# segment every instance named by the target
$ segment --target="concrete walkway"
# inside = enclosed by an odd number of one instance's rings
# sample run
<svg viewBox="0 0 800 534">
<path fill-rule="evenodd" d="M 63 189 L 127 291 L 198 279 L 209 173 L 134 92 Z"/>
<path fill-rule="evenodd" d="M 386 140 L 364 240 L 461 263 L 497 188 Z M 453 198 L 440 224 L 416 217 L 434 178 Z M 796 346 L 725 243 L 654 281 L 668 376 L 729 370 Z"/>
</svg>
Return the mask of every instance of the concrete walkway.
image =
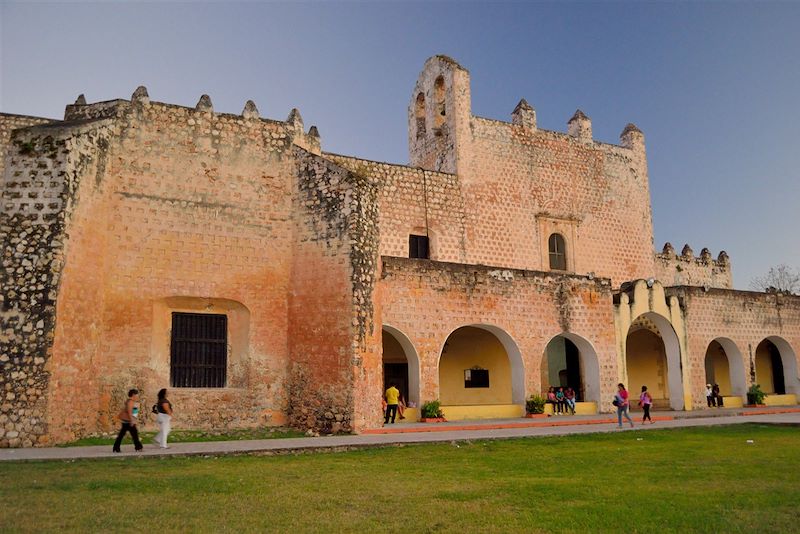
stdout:
<svg viewBox="0 0 800 534">
<path fill-rule="evenodd" d="M 67 460 L 101 458 L 124 458 L 154 456 L 208 456 L 242 454 L 272 454 L 323 450 L 332 451 L 403 444 L 568 435 L 608 432 L 640 432 L 663 428 L 675 428 L 753 423 L 800 425 L 800 408 L 766 410 L 737 411 L 660 412 L 656 424 L 642 426 L 634 415 L 636 426 L 632 429 L 626 425 L 621 431 L 617 427 L 616 420 L 604 415 L 595 416 L 556 417 L 543 420 L 524 420 L 516 419 L 426 424 L 409 423 L 403 427 L 420 426 L 420 431 L 404 431 L 400 433 L 368 433 L 357 435 L 327 436 L 323 437 L 184 443 L 176 443 L 164 451 L 149 443 L 142 452 L 134 452 L 129 440 L 124 444 L 122 453 L 112 453 L 110 445 L 57 448 L 0 449 L 0 461 L 51 460 Z M 521 422 L 534 422 L 520 426 Z M 429 430 L 436 426 L 436 431 Z"/>
</svg>

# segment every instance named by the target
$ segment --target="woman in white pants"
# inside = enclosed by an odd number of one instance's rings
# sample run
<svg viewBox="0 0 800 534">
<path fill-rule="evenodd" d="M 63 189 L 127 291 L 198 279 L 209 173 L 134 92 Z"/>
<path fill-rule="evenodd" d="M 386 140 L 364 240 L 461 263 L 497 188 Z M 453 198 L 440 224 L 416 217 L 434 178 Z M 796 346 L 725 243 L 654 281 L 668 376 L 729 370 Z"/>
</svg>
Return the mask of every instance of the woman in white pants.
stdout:
<svg viewBox="0 0 800 534">
<path fill-rule="evenodd" d="M 157 416 L 157 422 L 159 426 L 159 431 L 153 439 L 154 441 L 160 448 L 165 449 L 169 448 L 167 445 L 167 438 L 171 429 L 172 407 L 171 403 L 166 397 L 167 389 L 161 389 L 158 393 L 158 398 L 156 406 Z"/>
</svg>

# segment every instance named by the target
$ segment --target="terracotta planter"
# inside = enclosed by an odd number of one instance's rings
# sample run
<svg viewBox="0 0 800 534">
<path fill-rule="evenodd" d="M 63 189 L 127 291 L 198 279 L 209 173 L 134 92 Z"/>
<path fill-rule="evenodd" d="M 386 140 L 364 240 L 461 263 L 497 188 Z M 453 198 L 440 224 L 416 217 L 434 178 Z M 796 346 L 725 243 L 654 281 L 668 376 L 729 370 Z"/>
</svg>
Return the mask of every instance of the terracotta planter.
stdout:
<svg viewBox="0 0 800 534">
<path fill-rule="evenodd" d="M 548 414 L 540 413 L 542 414 L 535 414 L 527 413 L 525 416 L 525 418 L 546 418 L 551 416 Z"/>
<path fill-rule="evenodd" d="M 762 408 L 768 406 L 764 404 L 747 404 L 743 406 L 747 408 Z"/>
<path fill-rule="evenodd" d="M 441 417 L 443 418 L 421 418 L 420 417 L 419 422 L 424 423 L 434 423 L 447 422 L 446 418 Z"/>
</svg>

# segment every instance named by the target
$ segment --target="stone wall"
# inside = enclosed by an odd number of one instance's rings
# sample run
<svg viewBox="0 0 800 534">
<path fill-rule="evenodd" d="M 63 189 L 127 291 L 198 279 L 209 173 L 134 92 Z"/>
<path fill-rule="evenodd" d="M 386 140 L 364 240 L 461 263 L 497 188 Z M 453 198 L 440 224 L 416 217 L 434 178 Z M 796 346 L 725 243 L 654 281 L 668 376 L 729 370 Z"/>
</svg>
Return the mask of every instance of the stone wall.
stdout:
<svg viewBox="0 0 800 534">
<path fill-rule="evenodd" d="M 51 119 L 11 114 L 0 113 L 0 177 L 4 176 L 5 156 L 10 146 L 11 135 L 14 130 L 47 123 L 58 122 Z"/>
<path fill-rule="evenodd" d="M 348 431 L 363 428 L 368 423 L 363 407 L 381 394 L 380 351 L 375 331 L 373 299 L 378 253 L 377 188 L 367 176 L 346 170 L 325 159 L 298 148 L 295 152 L 298 169 L 298 194 L 296 200 L 297 247 L 292 266 L 290 313 L 290 351 L 292 356 L 289 417 L 294 426 L 328 432 Z"/>
<path fill-rule="evenodd" d="M 2 269 L 0 273 L 0 314 L 2 325 L 0 333 L 0 359 L 3 367 L 0 377 L 3 399 L 0 411 L 0 446 L 28 446 L 47 443 L 51 440 L 52 418 L 50 393 L 59 380 L 51 365 L 55 337 L 62 325 L 56 322 L 56 304 L 61 285 L 70 226 L 84 196 L 106 164 L 108 141 L 111 133 L 109 124 L 73 125 L 65 123 L 14 131 L 6 156 L 2 187 L 3 210 L 0 214 L 0 235 L 2 239 Z M 93 287 L 85 287 L 86 297 L 92 296 Z M 61 410 L 70 404 L 60 399 Z"/>
<path fill-rule="evenodd" d="M 465 211 L 460 181 L 457 175 L 436 172 L 326 153 L 325 157 L 354 172 L 371 177 L 377 183 L 379 194 L 380 255 L 406 257 L 409 253 L 409 235 L 428 235 L 430 240 L 430 258 L 440 261 L 453 262 L 465 262 L 467 231 L 465 224 Z"/>
<path fill-rule="evenodd" d="M 710 251 L 706 248 L 703 249 L 697 258 L 689 246 L 685 245 L 680 255 L 676 254 L 671 244 L 666 242 L 662 252 L 655 255 L 655 273 L 654 277 L 668 286 L 692 286 L 728 289 L 732 289 L 732 274 L 730 261 L 725 251 L 721 251 L 716 259 L 712 258 Z"/>
<path fill-rule="evenodd" d="M 547 240 L 552 233 L 560 233 L 565 238 L 567 251 L 567 271 L 610 278 L 615 286 L 632 279 L 653 276 L 652 221 L 644 137 L 634 125 L 628 125 L 621 134 L 619 146 L 594 141 L 591 136 L 591 121 L 579 111 L 570 121 L 570 134 L 551 132 L 536 128 L 535 112 L 528 104 L 518 106 L 513 124 L 471 115 L 469 92 L 469 74 L 448 58 L 437 56 L 427 62 L 419 77 L 413 95 L 425 94 L 427 102 L 436 95 L 436 79 L 444 80 L 446 114 L 441 128 L 433 129 L 438 116 L 429 111 L 424 136 L 418 136 L 419 129 L 414 112 L 415 101 L 409 106 L 409 127 L 412 165 L 458 174 L 466 213 L 464 225 L 468 230 L 465 242 L 467 263 L 502 265 L 513 268 L 549 271 Z"/>
<path fill-rule="evenodd" d="M 795 363 L 793 371 L 784 365 L 785 378 L 788 393 L 800 394 L 800 380 L 797 375 L 797 370 L 800 365 L 796 350 L 800 345 L 800 297 L 775 294 L 692 287 L 667 288 L 667 295 L 678 297 L 684 312 L 687 338 L 690 381 L 689 385 L 695 409 L 705 406 L 705 357 L 709 344 L 715 340 L 722 340 L 729 361 L 736 359 L 743 370 L 744 386 L 748 388 L 752 384 L 751 367 L 757 346 L 768 337 L 776 343 L 784 358 L 793 359 Z"/>
<path fill-rule="evenodd" d="M 438 368 L 440 354 L 449 335 L 459 327 L 473 325 L 489 326 L 509 335 L 521 354 L 524 377 L 524 396 L 542 393 L 542 360 L 547 345 L 553 337 L 565 333 L 586 341 L 596 353 L 599 367 L 599 398 L 610 398 L 619 375 L 614 334 L 612 292 L 609 280 L 502 268 L 384 257 L 380 286 L 382 322 L 404 333 L 419 355 L 420 383 L 420 401 L 438 399 Z"/>
</svg>

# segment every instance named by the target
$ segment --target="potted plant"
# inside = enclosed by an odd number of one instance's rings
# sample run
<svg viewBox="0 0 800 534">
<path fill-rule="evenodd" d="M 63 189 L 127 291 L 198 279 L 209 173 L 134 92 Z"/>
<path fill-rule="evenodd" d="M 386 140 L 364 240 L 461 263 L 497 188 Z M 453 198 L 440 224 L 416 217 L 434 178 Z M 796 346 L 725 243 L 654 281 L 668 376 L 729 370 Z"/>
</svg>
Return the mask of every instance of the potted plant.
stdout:
<svg viewBox="0 0 800 534">
<path fill-rule="evenodd" d="M 747 404 L 750 406 L 763 405 L 766 393 L 762 391 L 759 384 L 753 384 L 749 389 L 747 393 Z"/>
<path fill-rule="evenodd" d="M 440 402 L 438 400 L 434 400 L 423 403 L 421 410 L 421 415 L 420 422 L 446 422 L 446 420 L 440 406 Z"/>
<path fill-rule="evenodd" d="M 546 399 L 538 395 L 532 395 L 526 402 L 526 417 L 529 418 L 542 417 L 546 417 L 544 410 Z"/>
</svg>

